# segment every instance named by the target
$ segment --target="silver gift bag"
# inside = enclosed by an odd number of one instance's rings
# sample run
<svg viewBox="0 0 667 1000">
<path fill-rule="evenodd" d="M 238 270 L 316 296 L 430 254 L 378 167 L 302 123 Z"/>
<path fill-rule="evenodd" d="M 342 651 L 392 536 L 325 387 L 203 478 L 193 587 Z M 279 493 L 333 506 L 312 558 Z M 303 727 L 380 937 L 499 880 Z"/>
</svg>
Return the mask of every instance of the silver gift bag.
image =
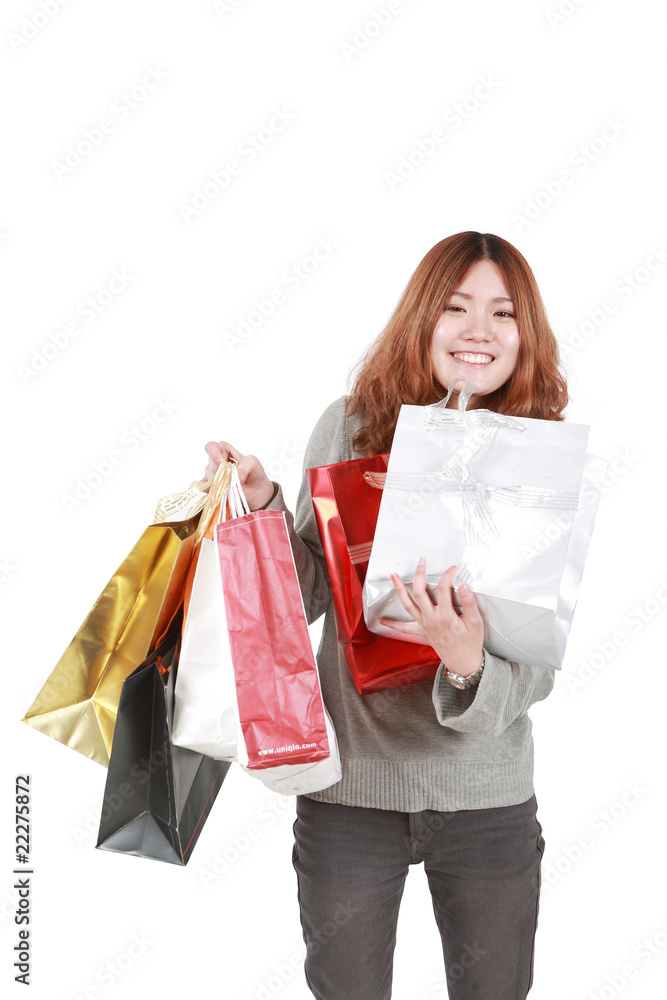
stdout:
<svg viewBox="0 0 667 1000">
<path fill-rule="evenodd" d="M 517 662 L 561 668 L 600 494 L 605 461 L 586 454 L 588 429 L 586 425 L 500 415 L 488 410 L 465 409 L 474 387 L 467 380 L 458 380 L 450 384 L 447 398 L 429 407 L 403 405 L 398 419 L 386 475 L 367 474 L 366 478 L 383 493 L 363 595 L 366 624 L 372 632 L 427 645 L 421 637 L 406 636 L 379 624 L 381 618 L 410 621 L 390 581 L 390 573 L 398 574 L 409 587 L 420 555 L 426 559 L 429 590 L 434 599 L 437 582 L 447 567 L 458 565 L 453 592 L 464 581 L 471 585 L 485 624 L 484 647 L 491 653 Z M 463 381 L 457 409 L 445 409 L 454 384 Z"/>
</svg>

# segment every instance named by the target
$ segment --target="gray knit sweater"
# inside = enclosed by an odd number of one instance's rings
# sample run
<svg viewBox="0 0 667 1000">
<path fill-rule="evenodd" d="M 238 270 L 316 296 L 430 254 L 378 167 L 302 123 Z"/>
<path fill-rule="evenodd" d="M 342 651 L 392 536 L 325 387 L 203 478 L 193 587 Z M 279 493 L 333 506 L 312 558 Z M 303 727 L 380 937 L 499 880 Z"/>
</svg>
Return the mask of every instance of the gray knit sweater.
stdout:
<svg viewBox="0 0 667 1000">
<path fill-rule="evenodd" d="M 316 800 L 357 806 L 413 812 L 428 809 L 444 811 L 498 807 L 521 803 L 533 795 L 533 744 L 528 707 L 547 697 L 553 687 L 554 670 L 519 664 L 486 654 L 486 666 L 478 687 L 459 691 L 444 679 L 441 666 L 434 680 L 361 696 L 357 693 L 338 643 L 325 562 L 305 475 L 297 501 L 296 519 L 287 510 L 280 487 L 267 509 L 285 510 L 308 621 L 325 614 L 318 659 L 324 701 L 337 731 L 342 763 L 342 781 L 309 797 Z M 314 429 L 305 453 L 304 469 L 357 458 L 350 441 L 361 424 L 358 416 L 344 418 L 345 396 L 328 406 Z"/>
</svg>

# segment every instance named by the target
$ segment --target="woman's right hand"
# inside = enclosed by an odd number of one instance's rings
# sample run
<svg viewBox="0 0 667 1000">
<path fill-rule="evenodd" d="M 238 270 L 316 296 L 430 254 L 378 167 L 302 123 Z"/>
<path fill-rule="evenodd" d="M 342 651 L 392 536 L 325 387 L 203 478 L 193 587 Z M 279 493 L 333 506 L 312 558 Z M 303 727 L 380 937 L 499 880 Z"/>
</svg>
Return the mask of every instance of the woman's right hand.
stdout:
<svg viewBox="0 0 667 1000">
<path fill-rule="evenodd" d="M 221 462 L 231 460 L 236 461 L 242 489 L 251 510 L 258 510 L 270 502 L 274 494 L 274 484 L 268 477 L 263 467 L 255 455 L 244 455 L 227 442 L 219 441 L 206 443 L 205 449 L 209 457 L 204 476 L 206 480 L 212 478 Z"/>
</svg>

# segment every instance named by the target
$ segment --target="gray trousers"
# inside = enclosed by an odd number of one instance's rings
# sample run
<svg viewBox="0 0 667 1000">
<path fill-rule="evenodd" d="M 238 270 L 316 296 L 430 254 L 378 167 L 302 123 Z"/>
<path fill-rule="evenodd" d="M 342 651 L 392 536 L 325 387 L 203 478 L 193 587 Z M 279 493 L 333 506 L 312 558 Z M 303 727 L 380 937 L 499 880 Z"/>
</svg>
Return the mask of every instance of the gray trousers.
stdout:
<svg viewBox="0 0 667 1000">
<path fill-rule="evenodd" d="M 297 875 L 302 927 L 307 949 L 305 972 L 309 988 L 318 1000 L 387 1000 L 391 997 L 393 956 L 399 907 L 409 865 L 424 863 L 437 923 L 442 938 L 449 1000 L 525 1000 L 532 982 L 534 940 L 537 921 L 541 862 L 544 845 L 534 797 L 519 805 L 481 810 L 405 813 L 324 803 L 298 796 L 293 861 Z"/>
</svg>

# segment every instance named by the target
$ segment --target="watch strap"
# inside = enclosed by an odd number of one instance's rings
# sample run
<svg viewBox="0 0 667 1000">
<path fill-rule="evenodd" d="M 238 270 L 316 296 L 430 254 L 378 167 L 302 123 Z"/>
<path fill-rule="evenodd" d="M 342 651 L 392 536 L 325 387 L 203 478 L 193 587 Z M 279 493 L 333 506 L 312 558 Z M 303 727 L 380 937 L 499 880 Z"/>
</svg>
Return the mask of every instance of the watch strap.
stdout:
<svg viewBox="0 0 667 1000">
<path fill-rule="evenodd" d="M 467 677 L 465 677 L 453 671 L 450 671 L 444 663 L 443 664 L 445 677 L 450 684 L 460 690 L 467 689 L 476 686 L 479 682 L 483 673 L 485 665 L 485 651 L 483 650 L 481 663 L 475 672 Z"/>
</svg>

